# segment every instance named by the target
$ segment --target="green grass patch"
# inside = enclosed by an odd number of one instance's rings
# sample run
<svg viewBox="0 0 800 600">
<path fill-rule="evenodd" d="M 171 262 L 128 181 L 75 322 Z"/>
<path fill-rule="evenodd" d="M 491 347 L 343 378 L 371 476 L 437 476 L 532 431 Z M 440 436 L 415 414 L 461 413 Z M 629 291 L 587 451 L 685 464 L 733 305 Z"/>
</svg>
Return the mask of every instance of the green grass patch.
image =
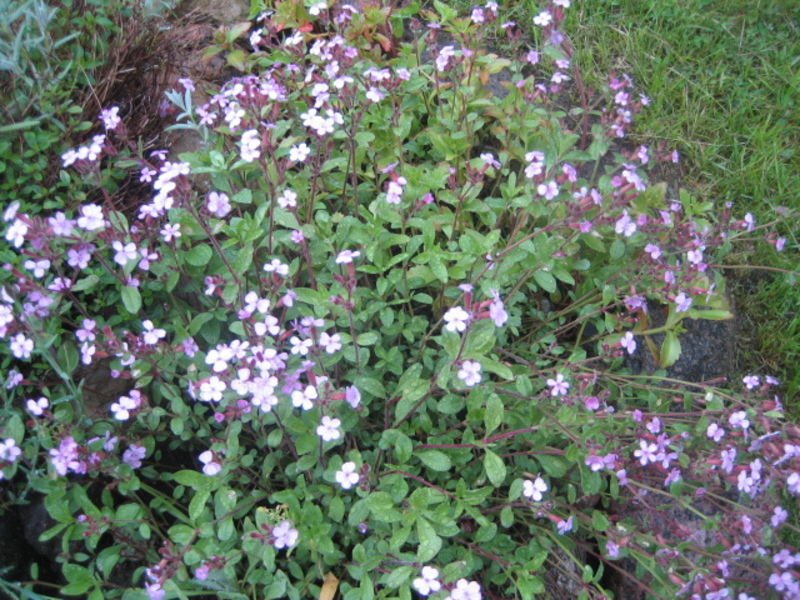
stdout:
<svg viewBox="0 0 800 600">
<path fill-rule="evenodd" d="M 660 140 L 682 152 L 684 176 L 682 185 L 694 195 L 719 204 L 733 202 L 736 216 L 752 211 L 759 225 L 776 219 L 776 213 L 795 214 L 800 210 L 800 156 L 798 150 L 800 131 L 800 5 L 785 2 L 653 0 L 630 2 L 600 0 L 576 4 L 567 11 L 569 22 L 565 29 L 572 37 L 577 59 L 589 86 L 601 86 L 611 69 L 629 74 L 654 103 L 637 119 L 637 142 L 650 143 Z M 760 272 L 732 270 L 731 285 L 741 315 L 741 348 L 739 364 L 741 371 L 775 375 L 787 384 L 781 395 L 794 405 L 800 402 L 800 380 L 793 361 L 800 347 L 800 289 L 792 278 L 775 271 Z M 781 232 L 787 239 L 786 250 L 781 254 L 756 237 L 748 253 L 729 257 L 731 265 L 761 265 L 774 269 L 797 269 L 800 259 L 795 219 L 788 219 Z M 515 9 L 518 24 L 532 30 L 531 17 L 542 8 L 535 2 L 522 2 Z"/>
</svg>

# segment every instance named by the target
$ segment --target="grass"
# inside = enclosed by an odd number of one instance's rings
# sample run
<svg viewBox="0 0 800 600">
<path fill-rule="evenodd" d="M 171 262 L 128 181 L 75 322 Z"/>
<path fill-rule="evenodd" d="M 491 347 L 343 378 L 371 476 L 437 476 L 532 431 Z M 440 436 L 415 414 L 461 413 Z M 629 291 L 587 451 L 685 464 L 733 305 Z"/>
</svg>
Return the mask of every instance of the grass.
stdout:
<svg viewBox="0 0 800 600">
<path fill-rule="evenodd" d="M 778 0 L 636 0 L 594 0 L 590 2 L 573 1 L 565 28 L 578 52 L 577 59 L 589 87 L 602 85 L 611 69 L 627 73 L 654 102 L 637 120 L 637 142 L 650 144 L 664 139 L 668 148 L 678 148 L 682 156 L 683 186 L 694 196 L 720 205 L 733 201 L 736 218 L 752 211 L 760 225 L 775 220 L 778 214 L 794 214 L 782 226 L 781 235 L 787 238 L 786 250 L 780 254 L 757 236 L 745 252 L 727 258 L 729 285 L 736 302 L 740 323 L 739 374 L 775 375 L 785 384 L 780 393 L 796 416 L 800 416 L 800 372 L 795 368 L 800 354 L 800 284 L 779 270 L 800 270 L 800 230 L 792 227 L 800 210 L 800 4 Z M 546 4 L 528 0 L 517 0 L 512 7 L 515 20 L 530 32 L 533 18 Z M 735 269 L 736 265 L 760 265 L 773 270 Z"/>
</svg>

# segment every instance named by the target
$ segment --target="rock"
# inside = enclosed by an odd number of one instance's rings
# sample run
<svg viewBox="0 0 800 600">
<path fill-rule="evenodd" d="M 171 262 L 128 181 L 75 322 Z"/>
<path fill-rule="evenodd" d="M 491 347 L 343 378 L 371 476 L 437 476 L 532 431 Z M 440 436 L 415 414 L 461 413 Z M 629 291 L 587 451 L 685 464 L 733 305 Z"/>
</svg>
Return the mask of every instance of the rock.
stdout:
<svg viewBox="0 0 800 600">
<path fill-rule="evenodd" d="M 717 321 L 685 318 L 680 325 L 686 330 L 678 336 L 681 346 L 681 354 L 677 362 L 666 370 L 667 377 L 694 383 L 730 378 L 734 374 L 736 349 L 737 319 Z M 658 362 L 642 339 L 634 354 L 626 359 L 628 364 L 635 372 L 651 374 L 660 368 Z M 652 302 L 649 310 L 650 328 L 661 327 L 666 321 L 668 311 L 665 305 L 652 306 Z M 664 338 L 664 333 L 651 336 L 654 342 L 659 349 Z"/>
</svg>

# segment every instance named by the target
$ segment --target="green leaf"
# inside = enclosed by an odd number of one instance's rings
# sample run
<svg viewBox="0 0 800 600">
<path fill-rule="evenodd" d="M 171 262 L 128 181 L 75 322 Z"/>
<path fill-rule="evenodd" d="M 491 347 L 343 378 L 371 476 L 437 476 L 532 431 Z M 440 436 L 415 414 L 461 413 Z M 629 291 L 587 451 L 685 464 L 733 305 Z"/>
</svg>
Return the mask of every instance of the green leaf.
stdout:
<svg viewBox="0 0 800 600">
<path fill-rule="evenodd" d="M 142 304 L 141 296 L 137 288 L 129 286 L 124 286 L 121 291 L 121 297 L 126 310 L 133 315 L 138 314 Z"/>
<path fill-rule="evenodd" d="M 446 454 L 438 450 L 427 450 L 423 451 L 415 452 L 415 456 L 420 459 L 424 465 L 433 470 L 442 472 L 449 471 L 452 467 L 452 461 Z"/>
<path fill-rule="evenodd" d="M 384 579 L 384 583 L 388 588 L 397 589 L 416 573 L 416 567 L 410 566 L 401 566 L 392 569 L 392 570 Z"/>
<path fill-rule="evenodd" d="M 609 526 L 609 522 L 606 516 L 599 511 L 595 510 L 592 515 L 592 526 L 593 530 L 598 531 L 606 531 Z"/>
<path fill-rule="evenodd" d="M 100 278 L 96 275 L 93 274 L 88 276 L 77 281 L 70 289 L 71 292 L 86 291 L 91 289 L 99 283 Z"/>
<path fill-rule="evenodd" d="M 491 319 L 481 319 L 475 323 L 468 335 L 466 346 L 463 357 L 472 359 L 481 357 L 493 349 L 496 342 L 496 327 L 494 323 Z"/>
<path fill-rule="evenodd" d="M 218 486 L 218 482 L 214 477 L 210 477 L 199 472 L 190 470 L 183 470 L 177 472 L 173 475 L 173 479 L 178 483 L 186 486 L 198 491 L 214 491 Z"/>
<path fill-rule="evenodd" d="M 612 244 L 609 252 L 612 263 L 617 261 L 624 256 L 625 252 L 625 244 L 621 239 L 617 238 Z"/>
<path fill-rule="evenodd" d="M 193 266 L 207 266 L 211 259 L 213 254 L 213 252 L 210 246 L 206 244 L 198 244 L 185 254 L 186 262 Z"/>
<path fill-rule="evenodd" d="M 546 291 L 553 294 L 557 288 L 557 283 L 555 277 L 549 272 L 539 269 L 533 273 L 533 276 L 539 286 Z"/>
<path fill-rule="evenodd" d="M 484 467 L 488 478 L 495 487 L 499 487 L 503 482 L 506 476 L 506 468 L 501 458 L 496 454 L 490 450 L 487 449 L 484 459 Z"/>
<path fill-rule="evenodd" d="M 507 505 L 501 510 L 500 515 L 500 522 L 503 527 L 507 528 L 512 526 L 514 522 L 514 516 L 513 509 Z"/>
<path fill-rule="evenodd" d="M 189 505 L 188 514 L 189 518 L 193 521 L 197 521 L 202 515 L 210 496 L 210 491 L 206 490 L 203 490 L 196 493 Z"/>
<path fill-rule="evenodd" d="M 417 554 L 417 560 L 422 564 L 429 562 L 436 556 L 442 547 L 442 539 L 437 535 L 433 525 L 428 522 L 424 517 L 420 516 L 416 521 L 417 529 L 417 533 L 419 544 Z"/>
<path fill-rule="evenodd" d="M 82 566 L 73 564 L 66 564 L 63 568 L 63 573 L 69 584 L 61 589 L 60 592 L 65 595 L 70 595 L 74 596 L 84 594 L 90 587 L 94 586 L 96 582 L 90 571 L 86 568 Z"/>
<path fill-rule="evenodd" d="M 373 331 L 368 331 L 357 336 L 356 341 L 357 345 L 362 346 L 368 346 L 376 344 L 380 340 L 380 336 L 377 332 Z"/>
<path fill-rule="evenodd" d="M 660 366 L 663 368 L 667 368 L 673 365 L 679 359 L 681 352 L 681 345 L 677 335 L 674 331 L 668 331 L 666 334 L 660 350 Z"/>
<path fill-rule="evenodd" d="M 242 204 L 252 204 L 252 191 L 248 188 L 246 188 L 241 190 L 232 196 L 231 199 L 234 202 Z"/>
<path fill-rule="evenodd" d="M 566 474 L 568 465 L 567 461 L 557 456 L 550 456 L 542 454 L 536 456 L 537 461 L 539 462 L 546 473 L 551 477 L 560 478 Z"/>
<path fill-rule="evenodd" d="M 504 413 L 504 406 L 500 397 L 496 394 L 491 394 L 487 402 L 484 418 L 485 424 L 485 433 L 487 436 L 498 427 L 502 424 Z"/>
</svg>

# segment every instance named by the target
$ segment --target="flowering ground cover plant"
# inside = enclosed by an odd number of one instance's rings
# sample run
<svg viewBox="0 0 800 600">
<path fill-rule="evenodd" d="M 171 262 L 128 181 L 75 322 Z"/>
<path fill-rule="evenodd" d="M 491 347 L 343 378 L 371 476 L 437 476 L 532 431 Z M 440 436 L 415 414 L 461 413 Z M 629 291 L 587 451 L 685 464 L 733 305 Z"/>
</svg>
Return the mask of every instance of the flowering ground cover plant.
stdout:
<svg viewBox="0 0 800 600">
<path fill-rule="evenodd" d="M 7 374 L 0 464 L 7 501 L 24 505 L 40 493 L 55 524 L 44 537 L 60 539 L 65 595 L 99 598 L 186 598 L 206 592 L 224 598 L 332 597 L 338 590 L 347 600 L 430 596 L 440 600 L 529 597 L 556 592 L 545 584 L 558 556 L 573 564 L 561 574 L 579 597 L 604 597 L 623 580 L 645 598 L 800 598 L 796 568 L 800 555 L 781 541 L 790 503 L 800 494 L 800 430 L 784 422 L 773 378 L 752 375 L 728 391 L 629 373 L 624 358 L 643 343 L 665 368 L 681 354 L 678 335 L 683 319 L 729 318 L 722 279 L 711 265 L 755 225 L 750 216 L 734 222 L 730 206 L 721 212 L 647 181 L 647 165 L 679 158 L 661 147 L 612 150 L 648 101 L 624 74 L 612 74 L 604 97 L 589 98 L 570 62 L 571 46 L 559 27 L 570 1 L 557 0 L 534 16 L 546 43 L 518 58 L 500 59 L 480 47 L 486 30 L 518 35 L 491 1 L 464 19 L 439 3 L 435 12 L 361 13 L 354 7 L 283 3 L 257 16 L 244 76 L 231 80 L 203 106 L 192 105 L 192 80 L 169 96 L 180 112 L 177 126 L 197 131 L 203 148 L 174 158 L 165 151 L 139 155 L 118 108 L 109 107 L 99 116 L 105 131 L 63 156 L 63 165 L 96 185 L 98 201 L 34 217 L 7 206 L 0 323 Z M 132 169 L 153 188 L 152 200 L 126 216 L 103 201 L 111 166 Z M 104 370 L 127 390 L 103 407 L 91 401 L 86 372 Z M 414 44 L 380 44 L 384 32 L 403 25 L 422 31 Z M 583 109 L 564 113 L 560 93 L 575 78 Z M 484 85 L 506 68 L 507 96 L 496 99 Z M 646 311 L 659 302 L 669 307 L 665 326 L 650 327 Z M 680 519 L 664 507 L 689 511 L 696 520 Z M 663 531 L 648 522 L 660 515 L 669 522 Z M 666 332 L 659 348 L 649 338 Z"/>
</svg>

